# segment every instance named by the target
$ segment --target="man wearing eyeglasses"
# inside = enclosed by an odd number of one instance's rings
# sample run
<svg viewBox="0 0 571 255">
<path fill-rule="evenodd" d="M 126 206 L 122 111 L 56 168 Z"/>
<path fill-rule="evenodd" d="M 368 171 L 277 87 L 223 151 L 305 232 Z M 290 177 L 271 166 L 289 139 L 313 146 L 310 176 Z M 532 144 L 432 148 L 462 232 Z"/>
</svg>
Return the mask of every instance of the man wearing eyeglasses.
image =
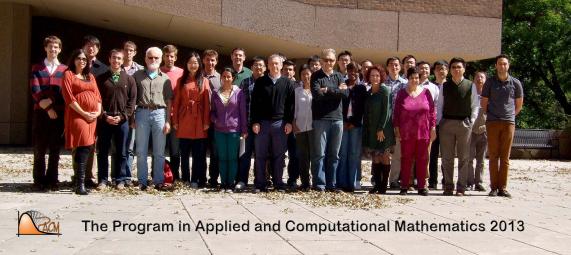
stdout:
<svg viewBox="0 0 571 255">
<path fill-rule="evenodd" d="M 334 49 L 324 49 L 321 54 L 321 69 L 311 75 L 311 92 L 313 97 L 312 106 L 315 152 L 312 156 L 312 168 L 313 188 L 319 191 L 328 191 L 337 192 L 336 181 L 336 171 L 339 159 L 339 151 L 341 144 L 343 127 L 342 100 L 348 97 L 348 92 L 345 80 L 342 74 L 334 70 L 334 66 L 336 61 L 336 54 Z"/>
<path fill-rule="evenodd" d="M 154 47 L 147 49 L 145 58 L 146 66 L 145 70 L 139 70 L 133 76 L 137 84 L 137 107 L 135 115 L 136 141 L 137 167 L 139 184 L 139 188 L 143 191 L 147 189 L 147 177 L 148 173 L 147 158 L 149 138 L 151 136 L 153 147 L 153 183 L 158 190 L 164 190 L 168 188 L 164 183 L 163 171 L 165 159 L 164 153 L 166 140 L 166 136 L 170 131 L 170 111 L 173 94 L 170 80 L 167 74 L 161 72 L 159 68 L 163 54 L 161 49 Z"/>
<path fill-rule="evenodd" d="M 452 78 L 443 84 L 440 95 L 438 99 L 438 110 L 442 111 L 439 131 L 440 141 L 440 149 L 442 157 L 442 168 L 444 180 L 444 191 L 443 195 L 448 196 L 453 195 L 454 188 L 454 160 L 456 154 L 458 158 L 458 177 L 456 185 L 456 196 L 463 196 L 467 185 L 469 166 L 469 153 L 471 129 L 478 115 L 479 105 L 478 93 L 475 85 L 469 80 L 464 78 L 465 68 L 465 61 L 461 58 L 453 58 L 450 62 L 450 67 Z"/>
</svg>

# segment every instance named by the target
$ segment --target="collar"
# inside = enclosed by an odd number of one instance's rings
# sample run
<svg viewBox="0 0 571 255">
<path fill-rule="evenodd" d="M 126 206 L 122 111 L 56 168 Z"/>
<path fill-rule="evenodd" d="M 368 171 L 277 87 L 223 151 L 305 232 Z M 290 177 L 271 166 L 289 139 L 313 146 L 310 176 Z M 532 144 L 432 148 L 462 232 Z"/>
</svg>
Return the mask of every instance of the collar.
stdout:
<svg viewBox="0 0 571 255">
<path fill-rule="evenodd" d="M 145 72 L 149 78 L 153 79 L 157 77 L 157 76 L 161 74 L 160 70 L 159 69 L 155 70 L 157 71 L 151 72 L 149 70 L 145 68 Z"/>
<path fill-rule="evenodd" d="M 116 72 L 115 72 L 110 68 L 109 67 L 109 71 L 113 76 L 115 74 L 120 75 L 122 71 L 124 70 L 120 69 Z"/>
<path fill-rule="evenodd" d="M 274 84 L 276 83 L 278 79 L 282 77 L 280 73 L 277 77 L 272 77 L 269 73 L 268 76 L 272 81 Z"/>
<path fill-rule="evenodd" d="M 507 79 L 504 81 L 500 80 L 499 76 L 496 74 L 496 76 L 495 76 L 498 81 L 503 84 L 509 82 L 512 78 L 512 76 L 508 73 Z"/>
<path fill-rule="evenodd" d="M 463 75 L 461 79 L 457 84 L 452 77 L 452 79 L 451 79 L 453 83 L 456 83 L 454 84 L 458 85 L 463 82 L 464 78 L 465 79 Z"/>
<path fill-rule="evenodd" d="M 47 66 L 59 66 L 60 64 L 59 60 L 57 58 L 50 62 L 46 57 L 44 60 L 44 65 Z"/>
<path fill-rule="evenodd" d="M 400 76 L 401 75 L 397 75 L 397 79 L 393 80 L 391 76 L 389 75 L 387 75 L 387 80 L 389 83 L 393 83 L 397 81 L 401 82 L 402 83 L 407 83 L 408 81 Z"/>
<path fill-rule="evenodd" d="M 204 76 L 208 78 L 212 77 L 216 77 L 220 75 L 219 74 L 217 71 L 215 71 L 211 74 L 208 74 L 204 72 L 203 73 Z"/>
<path fill-rule="evenodd" d="M 129 69 L 134 69 L 138 67 L 138 64 L 134 61 L 131 62 L 133 63 L 129 66 L 122 65 L 122 68 Z"/>
</svg>

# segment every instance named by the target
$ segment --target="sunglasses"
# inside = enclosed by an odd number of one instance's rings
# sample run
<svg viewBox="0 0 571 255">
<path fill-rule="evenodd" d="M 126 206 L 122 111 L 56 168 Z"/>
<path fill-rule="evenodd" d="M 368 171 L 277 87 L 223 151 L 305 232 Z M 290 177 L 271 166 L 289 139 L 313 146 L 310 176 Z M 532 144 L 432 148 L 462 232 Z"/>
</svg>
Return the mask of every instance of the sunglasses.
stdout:
<svg viewBox="0 0 571 255">
<path fill-rule="evenodd" d="M 76 57 L 76 60 L 87 62 L 87 58 L 83 57 Z"/>
</svg>

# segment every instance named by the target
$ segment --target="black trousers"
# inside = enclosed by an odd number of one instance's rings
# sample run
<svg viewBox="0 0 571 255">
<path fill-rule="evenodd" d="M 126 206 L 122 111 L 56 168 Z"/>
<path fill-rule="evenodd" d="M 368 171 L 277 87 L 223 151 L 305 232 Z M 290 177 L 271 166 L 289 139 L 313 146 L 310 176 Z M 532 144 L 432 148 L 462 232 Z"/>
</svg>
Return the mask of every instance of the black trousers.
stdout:
<svg viewBox="0 0 571 255">
<path fill-rule="evenodd" d="M 439 150 L 440 145 L 439 136 L 439 126 L 436 126 L 436 134 L 437 134 L 435 139 L 432 143 L 431 147 L 429 163 L 429 177 L 428 184 L 436 186 L 438 182 L 438 160 L 440 149 Z"/>
<path fill-rule="evenodd" d="M 43 185 L 54 184 L 58 183 L 58 166 L 63 138 L 64 124 L 63 120 L 64 116 L 63 111 L 56 112 L 58 116 L 55 120 L 50 119 L 46 111 L 39 109 L 41 110 L 34 110 L 33 116 L 32 133 L 34 148 L 34 155 L 33 174 L 34 184 L 39 184 Z M 46 165 L 45 156 L 49 149 L 48 163 L 46 172 Z"/>
</svg>

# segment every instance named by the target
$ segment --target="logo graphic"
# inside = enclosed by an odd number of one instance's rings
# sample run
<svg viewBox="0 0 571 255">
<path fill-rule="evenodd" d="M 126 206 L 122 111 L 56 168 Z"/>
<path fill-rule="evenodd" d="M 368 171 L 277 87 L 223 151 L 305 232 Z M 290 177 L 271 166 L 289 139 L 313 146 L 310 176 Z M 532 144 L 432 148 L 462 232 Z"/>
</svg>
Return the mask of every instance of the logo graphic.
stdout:
<svg viewBox="0 0 571 255">
<path fill-rule="evenodd" d="M 60 230 L 60 226 L 59 222 L 53 221 L 48 217 L 37 211 L 30 210 L 20 214 L 18 210 L 18 236 L 23 235 L 61 235 Z"/>
</svg>

